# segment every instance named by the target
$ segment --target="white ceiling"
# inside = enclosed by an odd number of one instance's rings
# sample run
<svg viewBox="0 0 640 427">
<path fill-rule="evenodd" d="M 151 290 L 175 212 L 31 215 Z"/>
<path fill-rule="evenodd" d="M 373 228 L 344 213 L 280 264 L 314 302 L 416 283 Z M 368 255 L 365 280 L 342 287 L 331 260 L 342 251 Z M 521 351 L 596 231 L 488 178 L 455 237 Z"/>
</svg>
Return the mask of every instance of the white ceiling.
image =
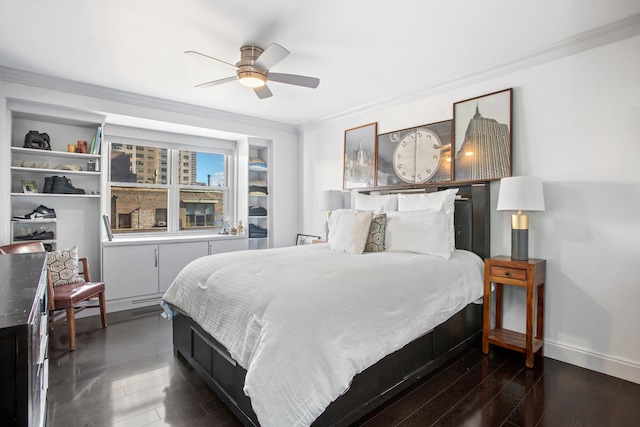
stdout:
<svg viewBox="0 0 640 427">
<path fill-rule="evenodd" d="M 313 1 L 291 0 L 135 0 L 88 1 L 84 0 L 0 0 L 0 66 L 22 70 L 94 85 L 256 117 L 292 125 L 302 125 L 394 99 L 428 88 L 432 88 L 548 50 L 640 13 L 640 0 L 541 0 L 535 1 L 479 0 L 333 0 Z M 195 89 L 196 84 L 233 75 L 233 70 L 223 64 L 183 55 L 184 50 L 196 50 L 232 63 L 238 62 L 240 46 L 251 43 L 265 47 L 274 41 L 292 53 L 271 71 L 314 76 L 321 80 L 316 90 L 277 83 L 269 83 L 274 96 L 260 101 L 251 90 L 235 82 L 207 89 Z"/>
</svg>

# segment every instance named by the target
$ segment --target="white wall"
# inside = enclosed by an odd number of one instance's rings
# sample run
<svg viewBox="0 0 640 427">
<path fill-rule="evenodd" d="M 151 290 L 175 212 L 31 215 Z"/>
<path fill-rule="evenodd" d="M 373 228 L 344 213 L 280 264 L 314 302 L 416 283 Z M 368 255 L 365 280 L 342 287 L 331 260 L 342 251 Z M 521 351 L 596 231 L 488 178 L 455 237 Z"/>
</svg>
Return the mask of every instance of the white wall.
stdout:
<svg viewBox="0 0 640 427">
<path fill-rule="evenodd" d="M 640 261 L 640 176 L 637 172 L 640 158 L 640 37 L 636 36 L 519 71 L 403 104 L 309 126 L 302 134 L 301 169 L 303 175 L 299 201 L 300 233 L 318 234 L 325 218 L 319 210 L 318 199 L 321 190 L 342 188 L 342 163 L 344 130 L 377 121 L 379 133 L 450 119 L 454 102 L 512 87 L 514 91 L 513 154 L 514 175 L 540 176 L 544 182 L 546 212 L 530 214 L 530 257 L 547 259 L 544 355 L 640 383 L 640 336 L 635 329 L 640 323 L 640 278 L 634 269 Z M 510 254 L 510 212 L 495 212 L 499 182 L 492 183 L 492 255 Z M 520 289 L 505 288 L 505 326 L 524 332 L 524 294 Z"/>
<path fill-rule="evenodd" d="M 236 135 L 240 139 L 250 136 L 271 140 L 274 153 L 274 162 L 277 166 L 270 184 L 275 207 L 272 235 L 274 247 L 294 245 L 297 231 L 298 151 L 298 135 L 293 127 L 207 109 L 109 90 L 0 68 L 0 154 L 0 238 L 0 242 L 10 242 L 10 163 L 9 148 L 11 144 L 10 115 L 6 108 L 6 99 L 17 99 L 36 102 L 106 115 L 108 122 L 211 137 L 219 131 Z"/>
</svg>

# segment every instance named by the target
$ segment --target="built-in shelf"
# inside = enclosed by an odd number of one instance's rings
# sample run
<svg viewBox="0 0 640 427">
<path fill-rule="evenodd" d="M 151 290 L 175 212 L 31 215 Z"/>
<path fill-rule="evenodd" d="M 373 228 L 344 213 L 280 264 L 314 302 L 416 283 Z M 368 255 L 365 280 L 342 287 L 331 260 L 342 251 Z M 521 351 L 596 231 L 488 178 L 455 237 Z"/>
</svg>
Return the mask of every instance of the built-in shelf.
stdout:
<svg viewBox="0 0 640 427">
<path fill-rule="evenodd" d="M 259 181 L 263 181 L 266 186 L 266 194 L 248 194 L 248 203 L 249 207 L 256 206 L 266 209 L 267 215 L 248 215 L 248 223 L 246 229 L 246 233 L 250 235 L 251 225 L 257 226 L 267 231 L 267 237 L 249 237 L 250 243 L 250 249 L 265 249 L 271 247 L 271 242 L 270 233 L 272 232 L 271 221 L 272 200 L 270 194 L 273 188 L 271 185 L 271 176 L 269 172 L 270 152 L 269 142 L 265 141 L 251 141 L 249 145 L 249 158 L 258 158 L 265 162 L 267 166 L 256 166 L 249 164 L 248 169 L 249 187 L 253 186 L 252 182 Z M 254 235 L 260 235 L 260 233 L 254 233 Z"/>
<path fill-rule="evenodd" d="M 102 133 L 105 117 L 89 111 L 17 99 L 7 99 L 7 133 L 10 137 L 10 144 L 1 155 L 9 157 L 9 208 L 11 217 L 28 215 L 41 205 L 56 212 L 55 226 L 42 223 L 15 222 L 11 224 L 12 233 L 11 237 L 30 234 L 15 230 L 26 229 L 54 231 L 55 241 L 43 241 L 52 249 L 62 249 L 77 246 L 83 257 L 87 257 L 92 268 L 92 277 L 101 280 L 100 240 L 103 228 L 101 219 L 102 182 L 102 155 L 67 151 L 74 145 L 77 150 L 79 141 L 87 141 L 87 150 L 91 150 L 92 141 L 98 136 L 95 146 L 102 148 Z M 32 131 L 48 135 L 51 150 L 24 147 L 26 137 Z M 55 184 L 48 179 L 53 176 L 64 177 L 69 180 L 60 181 L 65 187 L 56 187 L 56 191 L 64 191 L 67 185 L 78 190 L 83 190 L 85 194 L 43 193 L 46 184 Z"/>
<path fill-rule="evenodd" d="M 47 173 L 54 175 L 78 175 L 95 176 L 99 176 L 101 172 L 89 171 L 79 171 L 73 170 L 55 169 L 33 168 L 28 167 L 12 166 L 10 170 L 17 172 Z"/>
<path fill-rule="evenodd" d="M 11 151 L 16 154 L 38 155 L 39 156 L 49 157 L 79 159 L 98 159 L 102 156 L 99 154 L 89 154 L 73 152 L 58 151 L 52 150 L 43 150 L 30 148 L 16 147 L 11 147 Z"/>
<path fill-rule="evenodd" d="M 11 193 L 10 195 L 13 197 L 24 197 L 29 198 L 29 197 L 33 198 L 42 197 L 62 197 L 85 198 L 100 198 L 101 194 L 75 194 L 53 193 Z"/>
</svg>

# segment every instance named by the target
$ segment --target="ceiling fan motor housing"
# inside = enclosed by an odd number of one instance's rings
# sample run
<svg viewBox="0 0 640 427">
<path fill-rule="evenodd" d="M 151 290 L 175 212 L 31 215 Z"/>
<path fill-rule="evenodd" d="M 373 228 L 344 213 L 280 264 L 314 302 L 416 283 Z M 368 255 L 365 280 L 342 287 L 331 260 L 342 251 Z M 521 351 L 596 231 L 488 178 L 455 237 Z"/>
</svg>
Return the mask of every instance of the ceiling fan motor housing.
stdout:
<svg viewBox="0 0 640 427">
<path fill-rule="evenodd" d="M 265 83 L 267 76 L 267 71 L 255 66 L 255 63 L 258 58 L 264 51 L 262 48 L 255 46 L 244 46 L 240 48 L 241 58 L 236 64 L 238 68 L 237 75 L 238 79 L 258 79 Z"/>
<path fill-rule="evenodd" d="M 207 88 L 236 80 L 243 85 L 253 89 L 258 98 L 263 99 L 271 97 L 272 93 L 266 84 L 267 80 L 287 84 L 311 88 L 318 88 L 319 78 L 291 74 L 277 73 L 271 73 L 270 69 L 287 57 L 290 53 L 287 49 L 275 43 L 271 43 L 266 49 L 251 45 L 246 45 L 240 48 L 241 56 L 240 60 L 234 64 L 194 51 L 185 51 L 186 54 L 207 58 L 223 63 L 235 69 L 237 75 L 195 85 L 199 88 Z"/>
</svg>

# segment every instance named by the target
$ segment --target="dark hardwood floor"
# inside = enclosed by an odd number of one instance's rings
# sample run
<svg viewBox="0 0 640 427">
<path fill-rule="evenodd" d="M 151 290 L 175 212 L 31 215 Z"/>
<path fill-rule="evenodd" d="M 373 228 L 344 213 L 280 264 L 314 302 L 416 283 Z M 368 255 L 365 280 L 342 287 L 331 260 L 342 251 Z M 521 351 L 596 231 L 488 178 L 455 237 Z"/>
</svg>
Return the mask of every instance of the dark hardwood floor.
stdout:
<svg viewBox="0 0 640 427">
<path fill-rule="evenodd" d="M 171 323 L 155 312 L 145 314 L 117 313 L 109 318 L 108 329 L 101 329 L 98 317 L 78 319 L 77 351 L 68 353 L 66 332 L 62 329 L 54 330 L 49 341 L 50 367 L 47 422 L 48 427 L 97 426 L 237 426 L 241 425 L 195 372 L 172 354 Z M 640 424 L 640 385 L 618 379 L 550 359 L 536 359 L 534 370 L 524 368 L 524 357 L 516 353 L 498 349 L 486 357 L 475 347 L 463 354 L 356 424 L 365 427 L 450 425 L 455 426 L 631 426 Z"/>
</svg>

